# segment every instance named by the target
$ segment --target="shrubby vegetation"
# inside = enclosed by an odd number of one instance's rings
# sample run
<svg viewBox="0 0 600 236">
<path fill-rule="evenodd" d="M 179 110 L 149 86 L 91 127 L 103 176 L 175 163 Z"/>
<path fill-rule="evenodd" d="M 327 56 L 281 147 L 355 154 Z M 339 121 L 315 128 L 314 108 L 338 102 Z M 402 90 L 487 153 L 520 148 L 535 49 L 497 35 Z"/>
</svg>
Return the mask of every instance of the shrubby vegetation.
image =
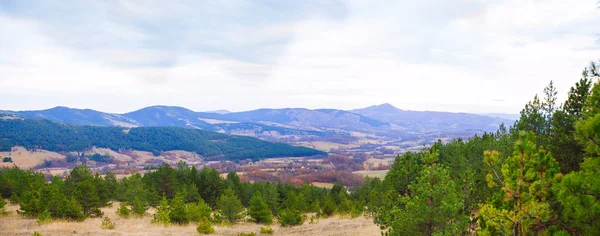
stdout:
<svg viewBox="0 0 600 236">
<path fill-rule="evenodd" d="M 304 222 L 304 218 L 300 211 L 291 209 L 285 209 L 280 212 L 279 218 L 279 222 L 281 226 L 291 226 L 302 225 Z"/>
<path fill-rule="evenodd" d="M 68 177 L 63 179 L 54 176 L 49 183 L 41 173 L 22 170 L 17 167 L 0 169 L 0 192 L 4 198 L 10 196 L 20 202 L 19 214 L 28 218 L 38 218 L 43 224 L 55 219 L 82 221 L 89 217 L 102 217 L 101 207 L 108 206 L 112 200 L 122 202 L 116 211 L 119 217 L 126 218 L 144 215 L 148 207 L 156 207 L 152 222 L 164 225 L 184 225 L 192 223 L 199 224 L 200 231 L 208 233 L 211 223 L 236 222 L 248 215 L 256 223 L 271 224 L 275 217 L 279 217 L 279 223 L 286 226 L 301 225 L 305 220 L 305 213 L 327 211 L 331 216 L 338 209 L 356 208 L 347 211 L 361 211 L 362 207 L 358 201 L 350 199 L 344 186 L 338 184 L 331 190 L 308 185 L 295 186 L 291 184 L 263 182 L 252 183 L 242 182 L 235 172 L 230 172 L 224 180 L 216 170 L 205 168 L 199 171 L 194 167 L 190 167 L 181 162 L 174 168 L 166 164 L 153 171 L 143 174 L 135 174 L 118 181 L 113 173 L 102 176 L 95 174 L 84 164 L 73 169 Z M 328 210 L 322 210 L 320 202 L 324 202 Z"/>
<path fill-rule="evenodd" d="M 260 228 L 260 233 L 263 234 L 274 234 L 275 231 L 269 226 L 265 226 Z"/>
<path fill-rule="evenodd" d="M 107 217 L 105 217 L 102 222 L 101 225 L 101 227 L 102 229 L 113 230 L 116 228 L 115 225 L 115 223 Z"/>
<path fill-rule="evenodd" d="M 211 223 L 208 221 L 201 221 L 197 228 L 197 232 L 201 234 L 211 234 L 215 233 L 215 230 Z"/>
<path fill-rule="evenodd" d="M 237 235 L 240 236 L 256 236 L 256 233 L 254 232 L 241 232 Z"/>
<path fill-rule="evenodd" d="M 117 210 L 116 213 L 119 217 L 124 218 L 129 218 L 131 214 L 131 211 L 127 205 L 127 204 L 122 202 L 121 204 L 120 202 L 120 206 Z"/>
<path fill-rule="evenodd" d="M 6 206 L 6 202 L 3 197 L 2 199 L 0 196 L 0 216 L 3 216 L 8 214 L 8 212 L 5 207 Z"/>
</svg>

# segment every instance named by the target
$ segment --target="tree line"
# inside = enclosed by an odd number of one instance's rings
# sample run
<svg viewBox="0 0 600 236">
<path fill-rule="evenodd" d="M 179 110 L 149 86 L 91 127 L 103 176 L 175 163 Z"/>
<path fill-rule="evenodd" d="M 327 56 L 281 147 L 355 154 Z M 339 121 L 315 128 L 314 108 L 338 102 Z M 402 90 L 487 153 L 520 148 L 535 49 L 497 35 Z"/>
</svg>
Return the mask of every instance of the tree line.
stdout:
<svg viewBox="0 0 600 236">
<path fill-rule="evenodd" d="M 363 211 L 357 201 L 352 200 L 344 187 L 338 183 L 330 190 L 309 185 L 295 186 L 291 184 L 264 182 L 250 183 L 241 181 L 236 172 L 231 172 L 223 179 L 215 169 L 205 168 L 198 170 L 181 162 L 175 167 L 166 164 L 153 171 L 142 174 L 137 173 L 119 180 L 112 173 L 102 176 L 93 173 L 85 164 L 75 167 L 64 180 L 55 176 L 48 183 L 43 174 L 33 171 L 22 170 L 17 167 L 0 169 L 0 194 L 11 202 L 21 204 L 18 213 L 28 218 L 49 219 L 62 219 L 82 221 L 89 217 L 102 217 L 104 213 L 99 209 L 117 201 L 122 202 L 116 213 L 125 218 L 145 215 L 149 206 L 157 209 L 152 221 L 156 223 L 168 225 L 175 224 L 236 222 L 248 217 L 256 223 L 271 224 L 277 219 L 282 226 L 303 224 L 307 219 L 304 213 L 316 212 L 321 216 L 329 216 L 335 213 L 358 216 Z"/>
</svg>

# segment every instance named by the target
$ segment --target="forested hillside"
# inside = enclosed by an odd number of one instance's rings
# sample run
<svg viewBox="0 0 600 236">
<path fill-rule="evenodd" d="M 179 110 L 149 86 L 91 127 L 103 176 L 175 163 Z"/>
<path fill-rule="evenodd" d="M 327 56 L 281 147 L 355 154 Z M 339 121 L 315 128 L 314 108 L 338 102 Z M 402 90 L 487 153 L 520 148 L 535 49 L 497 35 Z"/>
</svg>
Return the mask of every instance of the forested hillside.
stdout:
<svg viewBox="0 0 600 236">
<path fill-rule="evenodd" d="M 93 147 L 109 148 L 113 150 L 128 149 L 147 151 L 157 154 L 162 151 L 181 150 L 194 152 L 206 158 L 231 160 L 242 159 L 257 159 L 271 157 L 302 156 L 308 156 L 324 154 L 323 152 L 304 147 L 298 147 L 280 143 L 273 143 L 250 137 L 228 135 L 194 129 L 189 129 L 173 127 L 145 127 L 133 128 L 111 127 L 81 126 L 66 124 L 61 124 L 46 120 L 30 119 L 9 119 L 0 121 L 0 150 L 9 151 L 11 147 L 19 145 L 31 149 L 42 149 L 59 152 L 81 151 Z"/>
</svg>

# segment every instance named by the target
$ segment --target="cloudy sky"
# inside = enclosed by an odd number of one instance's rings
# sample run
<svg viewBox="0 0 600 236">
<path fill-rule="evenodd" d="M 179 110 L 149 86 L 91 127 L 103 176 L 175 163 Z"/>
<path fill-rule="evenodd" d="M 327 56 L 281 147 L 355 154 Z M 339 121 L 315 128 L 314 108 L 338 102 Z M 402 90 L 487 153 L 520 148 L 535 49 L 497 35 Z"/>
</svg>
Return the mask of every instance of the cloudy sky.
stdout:
<svg viewBox="0 0 600 236">
<path fill-rule="evenodd" d="M 0 109 L 13 110 L 44 109 L 60 105 L 78 108 L 90 108 L 110 112 L 125 112 L 156 104 L 183 106 L 197 111 L 223 109 L 237 111 L 268 107 L 274 108 L 291 107 L 352 109 L 382 103 L 390 103 L 402 109 L 485 113 L 490 112 L 516 113 L 552 79 L 559 90 L 562 101 L 569 87 L 579 79 L 582 69 L 592 60 L 600 60 L 600 11 L 596 0 L 453 0 L 337 1 L 333 0 L 297 1 L 266 0 L 260 1 L 174 1 L 112 1 L 0 0 Z"/>
</svg>

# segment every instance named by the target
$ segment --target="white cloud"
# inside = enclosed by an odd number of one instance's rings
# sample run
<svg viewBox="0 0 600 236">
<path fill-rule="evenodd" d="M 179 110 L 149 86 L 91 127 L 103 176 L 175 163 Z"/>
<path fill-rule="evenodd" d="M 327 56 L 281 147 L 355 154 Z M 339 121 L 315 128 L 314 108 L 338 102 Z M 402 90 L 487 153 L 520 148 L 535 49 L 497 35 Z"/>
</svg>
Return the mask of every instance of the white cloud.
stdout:
<svg viewBox="0 0 600 236">
<path fill-rule="evenodd" d="M 189 5 L 187 1 L 165 6 L 160 3 L 129 1 L 98 5 L 105 7 L 69 25 L 59 19 L 46 21 L 39 15 L 0 12 L 0 92 L 0 109 L 38 109 L 61 105 L 117 112 L 124 112 L 154 104 L 177 105 L 197 110 L 231 109 L 242 110 L 264 107 L 324 107 L 350 109 L 387 102 L 404 109 L 479 112 L 518 112 L 526 101 L 553 79 L 564 99 L 567 89 L 577 81 L 583 67 L 600 55 L 597 39 L 599 15 L 593 1 L 507 1 L 491 4 L 487 1 L 458 0 L 451 1 L 415 3 L 411 1 L 397 1 L 364 5 L 364 1 L 346 1 L 343 17 L 325 17 L 321 11 L 280 12 L 267 6 L 235 2 L 212 2 L 204 7 Z M 279 21 L 265 21 L 261 18 L 283 19 Z"/>
</svg>

